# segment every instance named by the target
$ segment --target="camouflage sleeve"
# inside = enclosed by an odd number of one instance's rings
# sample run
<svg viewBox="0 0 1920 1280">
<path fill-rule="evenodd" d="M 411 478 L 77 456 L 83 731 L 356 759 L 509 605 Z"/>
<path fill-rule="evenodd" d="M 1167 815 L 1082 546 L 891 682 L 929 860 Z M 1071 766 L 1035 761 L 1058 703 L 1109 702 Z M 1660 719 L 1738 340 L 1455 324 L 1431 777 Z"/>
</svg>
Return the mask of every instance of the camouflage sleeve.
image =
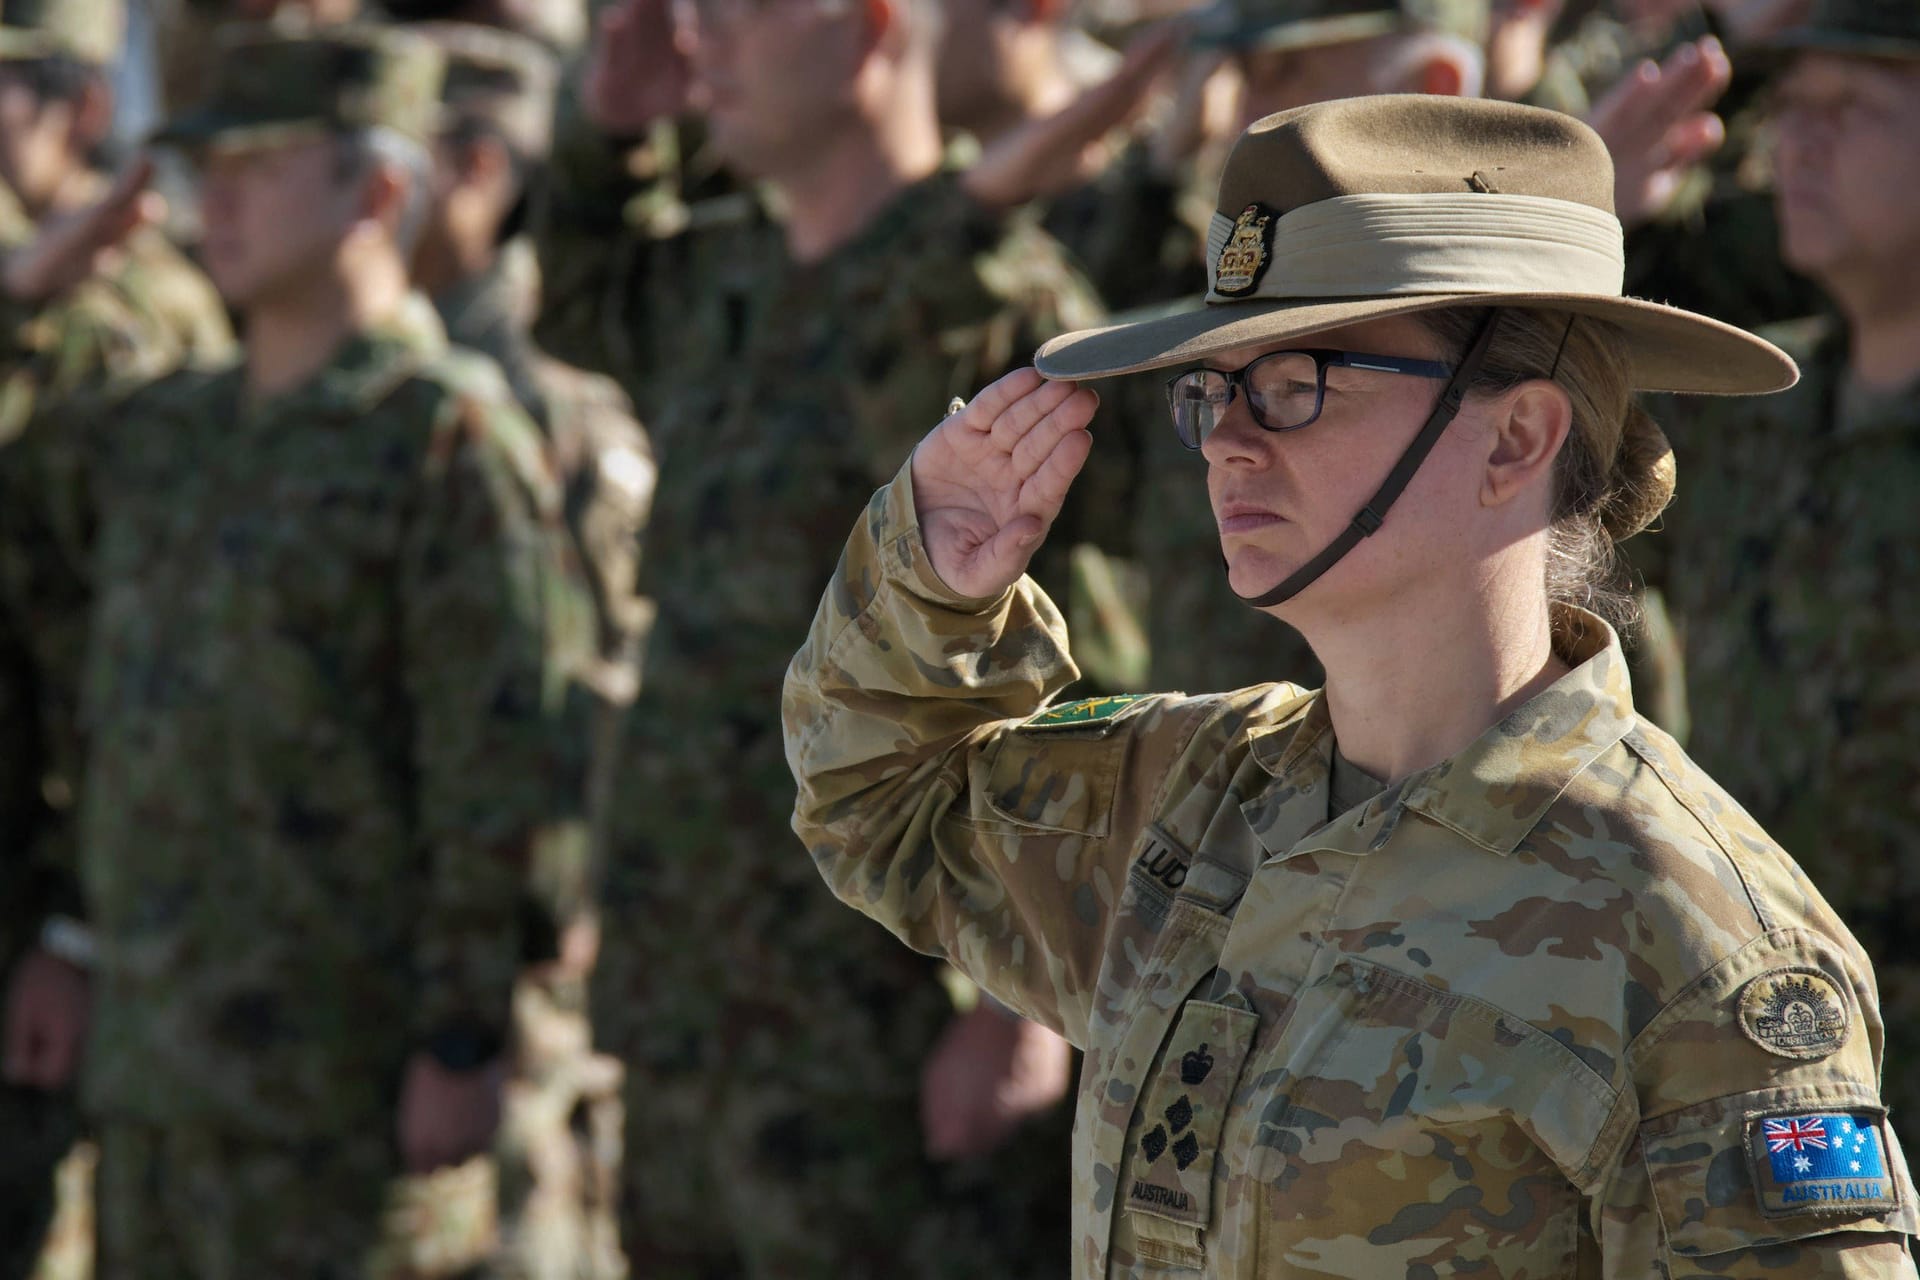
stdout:
<svg viewBox="0 0 1920 1280">
<path fill-rule="evenodd" d="M 419 986 L 415 1031 L 423 1044 L 449 1034 L 497 1048 L 506 1034 L 512 985 L 523 957 L 522 918 L 536 866 L 548 845 L 566 843 L 582 817 L 584 745 L 577 688 L 570 679 L 592 626 L 557 533 L 557 498 L 540 462 L 534 430 L 517 411 L 462 398 L 435 435 L 426 497 L 409 533 L 401 591 L 405 684 L 411 706 L 417 815 L 427 875 L 426 908 L 416 933 Z"/>
<path fill-rule="evenodd" d="M 1619 1126 L 1615 1160 L 1594 1201 L 1595 1231 L 1611 1276 L 1721 1276 L 1775 1279 L 1821 1277 L 1913 1277 L 1907 1239 L 1916 1228 L 1915 1192 L 1877 1089 L 1881 1036 L 1872 980 L 1859 956 L 1811 930 L 1776 927 L 1720 961 L 1652 1015 L 1627 1049 L 1640 1110 L 1635 1124 Z"/>
<path fill-rule="evenodd" d="M 1124 713 L 1067 734 L 1036 730 L 1029 719 L 1075 675 L 1060 614 L 1029 578 L 994 600 L 963 600 L 939 582 L 919 538 L 908 469 L 875 496 L 857 527 L 787 679 L 783 700 L 786 752 L 799 786 L 794 825 L 834 892 L 923 952 L 942 955 L 1001 1002 L 1085 1047 L 1096 980 L 1132 850 L 1182 749 L 1209 714 L 1209 703 L 1160 698 L 1129 700 Z"/>
</svg>

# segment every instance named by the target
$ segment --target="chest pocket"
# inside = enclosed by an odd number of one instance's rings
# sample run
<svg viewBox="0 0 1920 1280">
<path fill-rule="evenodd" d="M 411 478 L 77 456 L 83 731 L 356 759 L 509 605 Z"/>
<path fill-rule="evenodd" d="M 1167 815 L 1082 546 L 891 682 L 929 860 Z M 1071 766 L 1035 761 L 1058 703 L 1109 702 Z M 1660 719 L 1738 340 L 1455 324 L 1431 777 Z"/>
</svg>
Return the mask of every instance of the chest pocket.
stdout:
<svg viewBox="0 0 1920 1280">
<path fill-rule="evenodd" d="M 1615 1093 L 1577 1054 L 1543 1031 L 1487 1003 L 1345 957 L 1301 999 L 1294 1028 L 1316 1046 L 1304 1055 L 1294 1084 L 1264 1102 L 1254 1169 L 1267 1201 L 1262 1216 L 1280 1229 L 1262 1248 L 1276 1258 L 1302 1243 L 1284 1224 L 1320 1215 L 1314 1234 L 1356 1235 L 1423 1265 L 1422 1274 L 1572 1274 L 1581 1197 L 1599 1178 L 1591 1163 L 1614 1112 Z"/>
</svg>

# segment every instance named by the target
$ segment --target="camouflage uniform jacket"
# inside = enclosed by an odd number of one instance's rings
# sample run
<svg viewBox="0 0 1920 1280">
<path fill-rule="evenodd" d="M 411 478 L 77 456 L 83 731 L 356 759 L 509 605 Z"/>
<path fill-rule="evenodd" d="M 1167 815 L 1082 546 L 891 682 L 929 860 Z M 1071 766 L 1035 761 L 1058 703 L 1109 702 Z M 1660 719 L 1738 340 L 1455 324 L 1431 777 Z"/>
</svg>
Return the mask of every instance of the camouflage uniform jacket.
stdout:
<svg viewBox="0 0 1920 1280">
<path fill-rule="evenodd" d="M 30 436 L 23 453 L 63 455 L 97 535 L 89 563 L 92 627 L 82 691 L 89 783 L 80 817 L 81 867 L 100 945 L 87 1092 L 100 1113 L 276 1140 L 342 1132 L 387 1114 L 407 1051 L 455 1032 L 473 1043 L 503 1038 L 517 965 L 522 885 L 535 836 L 578 817 L 580 751 L 560 713 L 590 624 L 558 527 L 558 495 L 535 430 L 512 405 L 496 369 L 477 357 L 450 355 L 425 300 L 413 299 L 402 318 L 352 338 L 303 387 L 250 404 L 241 368 L 176 374 L 136 394 L 109 422 Z"/>
<path fill-rule="evenodd" d="M 1329 821 L 1330 724 L 1323 698 L 1290 685 L 1034 713 L 1072 675 L 1056 610 L 1028 581 L 994 600 L 962 600 L 941 585 L 920 542 L 905 472 L 868 507 L 787 679 L 787 753 L 801 787 L 795 825 L 836 892 L 922 950 L 945 953 L 989 991 L 1086 1048 L 1075 1156 L 1076 1276 L 1502 1275 L 1914 1275 L 1901 1234 L 1916 1226 L 1912 1188 L 1878 1103 L 1879 1023 L 1868 961 L 1794 864 L 1665 737 L 1636 720 L 1619 651 L 1604 623 L 1576 610 L 1557 614 L 1557 645 L 1573 671 L 1462 752 Z M 1772 1158 L 1769 1134 L 1790 1120 L 1884 1175 L 1813 1193 Z M 1770 1020 L 1804 982 L 1811 1021 L 1796 1031 Z"/>
<path fill-rule="evenodd" d="M 52 525 L 37 518 L 37 504 L 14 499 L 0 486 L 0 727 L 0 924 L 0 967 L 49 914 L 83 915 L 76 882 L 72 833 L 79 786 L 78 688 L 86 609 L 77 569 L 90 529 Z M 33 421 L 58 414 L 77 394 L 103 404 L 120 390 L 188 363 L 222 358 L 232 342 L 224 308 L 207 280 L 155 231 L 135 234 L 110 271 L 41 306 L 0 306 L 0 456 Z M 2 192 L 0 242 L 21 243 L 32 235 L 32 225 Z M 29 487 L 59 483 L 59 476 L 39 475 Z"/>
<path fill-rule="evenodd" d="M 1801 362 L 1802 382 L 1781 396 L 1690 406 L 1673 432 L 1683 496 L 1667 517 L 1662 575 L 1683 636 L 1695 755 L 1759 821 L 1802 856 L 1808 872 L 1877 961 L 1889 1035 L 1888 1100 L 1905 1139 L 1920 1137 L 1920 971 L 1912 934 L 1920 913 L 1920 614 L 1911 601 L 1920 558 L 1920 385 L 1871 405 L 1846 404 L 1847 343 L 1839 324 L 1814 323 L 1772 333 Z"/>
<path fill-rule="evenodd" d="M 632 712 L 628 768 L 616 807 L 608 909 L 663 909 L 660 929 L 610 933 L 601 969 L 607 1001 L 638 1016 L 641 1032 L 671 1060 L 688 1040 L 726 1022 L 730 998 L 761 1008 L 806 1006 L 820 987 L 819 972 L 872 968 L 875 986 L 938 992 L 921 965 L 901 963 L 831 917 L 838 909 L 805 880 L 780 893 L 790 788 L 781 754 L 777 717 L 781 673 L 805 629 L 847 523 L 954 397 L 1028 359 L 1037 343 L 1091 310 L 1050 239 L 986 218 L 945 174 L 910 187 L 858 237 L 819 264 L 792 263 L 778 227 L 757 217 L 691 232 L 642 248 L 625 299 L 634 360 L 623 378 L 645 409 L 663 465 L 641 581 L 659 609 L 645 659 L 646 691 Z M 912 1080 L 923 1047 L 879 1038 Z M 694 1001 L 625 988 L 624 959 L 632 959 L 649 992 L 705 993 Z M 685 935 L 715 938 L 711 949 L 677 945 Z M 714 974 L 710 955 L 732 955 L 728 974 Z M 792 908 L 817 896 L 827 914 Z M 803 926 L 807 942 L 780 942 Z"/>
</svg>

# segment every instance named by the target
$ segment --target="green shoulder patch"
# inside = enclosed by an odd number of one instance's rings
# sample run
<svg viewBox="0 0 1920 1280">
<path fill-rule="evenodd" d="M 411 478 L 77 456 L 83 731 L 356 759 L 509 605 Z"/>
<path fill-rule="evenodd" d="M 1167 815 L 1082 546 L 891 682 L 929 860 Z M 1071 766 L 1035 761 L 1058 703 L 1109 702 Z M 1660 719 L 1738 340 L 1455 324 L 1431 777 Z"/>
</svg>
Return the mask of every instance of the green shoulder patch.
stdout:
<svg viewBox="0 0 1920 1280">
<path fill-rule="evenodd" d="M 1061 730 L 1082 728 L 1115 718 L 1130 706 L 1143 700 L 1146 695 L 1129 694 L 1089 698 L 1048 708 L 1029 719 L 1021 726 L 1023 730 Z"/>
</svg>

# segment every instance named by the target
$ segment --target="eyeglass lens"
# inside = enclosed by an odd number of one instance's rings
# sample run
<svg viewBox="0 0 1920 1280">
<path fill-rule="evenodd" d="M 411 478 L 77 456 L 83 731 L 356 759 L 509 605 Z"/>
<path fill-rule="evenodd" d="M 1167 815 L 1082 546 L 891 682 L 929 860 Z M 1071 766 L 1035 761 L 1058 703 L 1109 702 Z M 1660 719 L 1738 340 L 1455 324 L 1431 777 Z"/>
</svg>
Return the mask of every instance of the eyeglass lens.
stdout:
<svg viewBox="0 0 1920 1280">
<path fill-rule="evenodd" d="M 1249 409 L 1257 424 L 1269 430 L 1288 430 L 1310 423 L 1320 411 L 1322 371 L 1314 356 L 1300 352 L 1280 352 L 1261 357 L 1236 374 L 1207 369 L 1191 369 L 1177 376 L 1169 386 L 1169 400 L 1177 436 L 1188 449 L 1198 449 L 1219 425 L 1238 391 L 1247 395 Z"/>
</svg>

